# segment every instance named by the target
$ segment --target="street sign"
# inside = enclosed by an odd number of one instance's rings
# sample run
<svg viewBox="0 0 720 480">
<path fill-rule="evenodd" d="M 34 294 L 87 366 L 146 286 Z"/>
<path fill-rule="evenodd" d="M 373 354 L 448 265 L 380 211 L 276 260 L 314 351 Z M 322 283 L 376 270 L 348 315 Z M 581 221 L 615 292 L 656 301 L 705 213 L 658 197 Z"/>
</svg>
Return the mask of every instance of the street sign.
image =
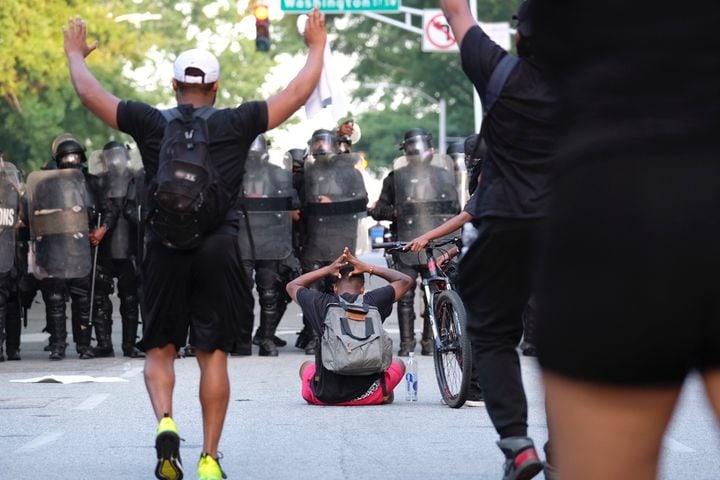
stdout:
<svg viewBox="0 0 720 480">
<path fill-rule="evenodd" d="M 281 0 L 281 10 L 288 12 L 301 12 L 306 13 L 310 11 L 316 4 L 322 12 L 359 12 L 363 11 L 388 12 L 394 12 L 398 11 L 401 5 L 401 0 Z"/>
<path fill-rule="evenodd" d="M 427 52 L 457 52 L 459 48 L 449 24 L 441 9 L 425 9 L 423 12 L 423 30 L 422 51 Z M 483 30 L 493 41 L 506 50 L 510 50 L 511 46 L 510 37 L 510 26 L 508 22 L 500 22 L 498 23 L 480 23 L 479 25 Z"/>
</svg>

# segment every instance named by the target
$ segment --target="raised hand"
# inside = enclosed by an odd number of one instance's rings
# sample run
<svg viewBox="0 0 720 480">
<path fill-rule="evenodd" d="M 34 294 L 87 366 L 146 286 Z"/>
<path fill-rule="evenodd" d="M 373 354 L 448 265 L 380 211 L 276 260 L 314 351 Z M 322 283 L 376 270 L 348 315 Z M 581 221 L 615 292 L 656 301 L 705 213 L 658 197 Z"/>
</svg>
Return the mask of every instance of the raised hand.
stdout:
<svg viewBox="0 0 720 480">
<path fill-rule="evenodd" d="M 79 15 L 74 18 L 69 18 L 67 26 L 63 27 L 64 41 L 64 47 L 66 54 L 68 57 L 75 54 L 80 54 L 84 58 L 97 48 L 98 42 L 96 41 L 91 44 L 88 44 L 87 39 L 87 28 L 85 23 Z"/>
</svg>

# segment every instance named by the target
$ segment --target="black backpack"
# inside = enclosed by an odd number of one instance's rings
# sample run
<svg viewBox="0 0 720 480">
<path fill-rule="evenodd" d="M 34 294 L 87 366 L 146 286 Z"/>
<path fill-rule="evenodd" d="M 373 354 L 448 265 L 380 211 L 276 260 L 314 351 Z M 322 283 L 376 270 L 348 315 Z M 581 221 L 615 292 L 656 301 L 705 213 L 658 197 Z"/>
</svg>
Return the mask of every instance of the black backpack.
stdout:
<svg viewBox="0 0 720 480">
<path fill-rule="evenodd" d="M 203 234 L 218 227 L 225 217 L 230 207 L 229 202 L 218 185 L 218 175 L 214 168 L 210 159 L 207 120 L 216 110 L 210 107 L 205 107 L 195 110 L 189 105 L 182 106 L 161 112 L 168 122 L 165 128 L 160 150 L 158 170 L 149 190 L 147 224 L 166 246 L 179 249 L 190 249 L 198 247 L 202 241 Z"/>
</svg>

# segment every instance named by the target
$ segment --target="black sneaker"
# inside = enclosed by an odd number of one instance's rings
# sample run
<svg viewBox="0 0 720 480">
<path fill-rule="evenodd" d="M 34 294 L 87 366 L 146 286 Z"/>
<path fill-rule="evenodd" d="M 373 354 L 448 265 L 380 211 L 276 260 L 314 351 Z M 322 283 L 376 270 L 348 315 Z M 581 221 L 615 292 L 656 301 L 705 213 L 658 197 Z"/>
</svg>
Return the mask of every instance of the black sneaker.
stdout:
<svg viewBox="0 0 720 480">
<path fill-rule="evenodd" d="M 484 397 L 481 389 L 476 382 L 471 382 L 469 388 L 466 400 L 464 405 L 470 407 L 485 407 Z"/>
<path fill-rule="evenodd" d="M 180 438 L 175 424 L 171 418 L 166 416 L 159 423 L 156 438 L 155 445 L 157 456 L 157 464 L 155 470 L 155 477 L 161 480 L 181 480 L 183 476 L 182 464 L 179 451 L 180 442 Z"/>
<path fill-rule="evenodd" d="M 528 480 L 534 477 L 543 470 L 543 466 L 534 447 L 533 441 L 527 437 L 508 437 L 496 442 L 506 457 L 503 480 Z"/>
</svg>

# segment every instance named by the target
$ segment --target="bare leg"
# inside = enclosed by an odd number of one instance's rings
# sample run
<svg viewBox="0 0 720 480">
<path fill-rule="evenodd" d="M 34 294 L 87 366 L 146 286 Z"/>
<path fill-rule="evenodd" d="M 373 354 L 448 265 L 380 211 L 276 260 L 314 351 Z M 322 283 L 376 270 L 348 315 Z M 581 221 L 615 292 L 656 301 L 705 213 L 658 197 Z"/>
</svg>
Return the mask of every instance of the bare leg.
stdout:
<svg viewBox="0 0 720 480">
<path fill-rule="evenodd" d="M 590 480 L 655 480 L 662 439 L 679 395 L 681 385 L 670 387 L 626 388 L 581 382 L 544 371 L 547 406 L 553 434 L 553 458 L 562 478 Z"/>
<path fill-rule="evenodd" d="M 299 370 L 299 375 L 302 380 L 303 373 L 307 367 L 315 363 L 312 361 L 307 360 L 303 362 L 302 363 Z"/>
<path fill-rule="evenodd" d="M 172 399 L 175 382 L 174 362 L 176 357 L 176 348 L 174 344 L 169 344 L 163 347 L 150 349 L 146 353 L 144 372 L 145 383 L 154 412 L 158 420 L 162 419 L 165 414 L 172 416 Z"/>
<path fill-rule="evenodd" d="M 703 379 L 709 400 L 717 418 L 720 422 L 720 370 L 708 370 L 702 374 Z"/>
<path fill-rule="evenodd" d="M 202 408 L 204 437 L 203 444 L 203 452 L 209 454 L 214 458 L 218 458 L 218 447 L 228 406 L 230 393 L 230 387 L 227 369 L 227 353 L 219 349 L 211 352 L 196 351 L 196 357 L 201 370 L 200 389 L 199 395 Z"/>
</svg>

